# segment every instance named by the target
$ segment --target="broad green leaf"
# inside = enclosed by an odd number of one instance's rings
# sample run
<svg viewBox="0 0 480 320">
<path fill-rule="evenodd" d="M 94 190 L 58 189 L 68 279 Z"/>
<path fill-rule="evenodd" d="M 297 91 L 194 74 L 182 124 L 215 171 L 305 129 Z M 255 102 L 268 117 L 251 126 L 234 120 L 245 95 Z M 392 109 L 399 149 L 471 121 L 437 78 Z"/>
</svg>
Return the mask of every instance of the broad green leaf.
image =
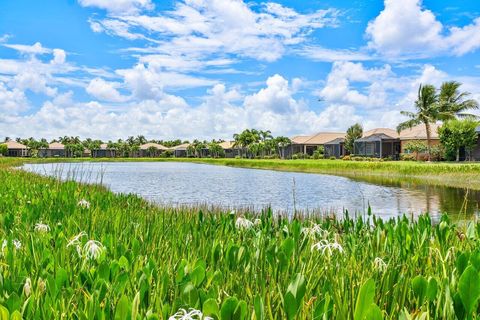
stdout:
<svg viewBox="0 0 480 320">
<path fill-rule="evenodd" d="M 427 296 L 428 301 L 432 302 L 435 301 L 437 295 L 438 289 L 438 285 L 436 279 L 432 277 L 430 277 L 428 284 L 426 296 Z"/>
<path fill-rule="evenodd" d="M 471 315 L 475 309 L 477 304 L 480 297 L 480 278 L 477 271 L 473 266 L 468 266 L 462 274 L 459 280 L 458 287 L 458 292 L 464 307 L 467 315 Z"/>
<path fill-rule="evenodd" d="M 218 304 L 215 299 L 207 299 L 203 305 L 203 309 L 202 309 L 204 316 L 208 316 L 213 318 L 216 319 L 220 319 L 220 313 Z"/>
<path fill-rule="evenodd" d="M 0 320 L 9 320 L 10 315 L 8 309 L 5 307 L 1 305 L 0 306 Z"/>
<path fill-rule="evenodd" d="M 140 292 L 137 292 L 132 303 L 131 320 L 136 320 L 138 315 L 140 302 Z"/>
<path fill-rule="evenodd" d="M 374 303 L 373 302 L 370 306 L 365 318 L 369 320 L 383 320 L 384 317 L 383 316 L 381 309 Z"/>
<path fill-rule="evenodd" d="M 264 320 L 265 316 L 263 299 L 262 298 L 260 295 L 256 295 L 254 299 L 254 306 L 255 316 L 257 320 Z"/>
<path fill-rule="evenodd" d="M 237 320 L 244 320 L 247 318 L 248 308 L 246 302 L 242 300 L 241 299 L 238 303 L 234 313 L 234 319 Z"/>
<path fill-rule="evenodd" d="M 354 320 L 363 320 L 366 318 L 368 310 L 374 302 L 375 292 L 375 283 L 373 279 L 368 279 L 362 286 L 357 297 L 354 315 Z"/>
<path fill-rule="evenodd" d="M 412 288 L 418 300 L 419 306 L 423 306 L 424 299 L 427 293 L 428 281 L 421 275 L 419 275 L 412 279 Z"/>
<path fill-rule="evenodd" d="M 235 320 L 234 315 L 236 308 L 238 304 L 238 299 L 234 297 L 228 297 L 223 303 L 221 309 L 221 320 Z"/>
<path fill-rule="evenodd" d="M 115 320 L 126 320 L 130 316 L 129 311 L 130 307 L 130 303 L 127 297 L 123 295 L 119 300 L 117 303 L 115 310 Z"/>
<path fill-rule="evenodd" d="M 16 310 L 11 314 L 10 319 L 11 320 L 22 320 L 22 316 L 20 312 L 17 310 Z"/>
</svg>

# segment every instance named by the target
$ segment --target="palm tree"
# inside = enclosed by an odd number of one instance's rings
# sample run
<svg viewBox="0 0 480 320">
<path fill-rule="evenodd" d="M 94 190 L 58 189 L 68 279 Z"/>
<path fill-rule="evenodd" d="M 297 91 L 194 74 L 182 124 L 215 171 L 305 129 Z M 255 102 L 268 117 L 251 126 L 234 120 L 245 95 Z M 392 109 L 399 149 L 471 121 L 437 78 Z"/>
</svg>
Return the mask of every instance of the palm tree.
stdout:
<svg viewBox="0 0 480 320">
<path fill-rule="evenodd" d="M 466 111 L 479 109 L 479 105 L 477 101 L 473 99 L 467 99 L 470 94 L 469 92 L 460 92 L 459 88 L 462 84 L 458 82 L 454 81 L 445 82 L 441 85 L 439 97 L 439 118 L 444 121 L 454 119 L 458 117 L 461 118 L 469 117 L 472 118 L 477 118 L 477 116 L 470 114 L 464 112 Z"/>
<path fill-rule="evenodd" d="M 283 160 L 285 157 L 285 148 L 291 144 L 291 142 L 290 138 L 282 136 L 280 136 L 275 139 L 279 150 L 279 155 Z"/>
<path fill-rule="evenodd" d="M 427 140 L 427 145 L 428 161 L 431 161 L 431 124 L 435 123 L 439 118 L 438 96 L 435 87 L 432 85 L 420 85 L 418 92 L 418 97 L 415 103 L 416 112 L 401 111 L 401 114 L 409 118 L 409 119 L 401 123 L 397 127 L 398 132 L 415 126 L 421 124 L 425 125 Z"/>
</svg>

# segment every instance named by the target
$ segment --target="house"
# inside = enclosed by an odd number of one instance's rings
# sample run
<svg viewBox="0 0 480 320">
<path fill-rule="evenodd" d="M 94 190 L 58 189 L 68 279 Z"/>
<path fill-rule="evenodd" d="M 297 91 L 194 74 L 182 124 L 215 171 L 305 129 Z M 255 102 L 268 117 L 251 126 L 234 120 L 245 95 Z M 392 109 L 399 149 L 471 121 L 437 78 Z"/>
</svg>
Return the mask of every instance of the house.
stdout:
<svg viewBox="0 0 480 320">
<path fill-rule="evenodd" d="M 100 148 L 92 150 L 91 155 L 95 158 L 101 158 L 116 157 L 116 149 L 114 148 L 110 148 L 109 149 L 108 144 L 105 143 L 100 145 Z"/>
<path fill-rule="evenodd" d="M 181 144 L 170 149 L 171 150 L 173 151 L 173 155 L 178 158 L 187 157 L 188 155 L 188 147 L 191 145 L 188 143 L 183 143 L 185 144 Z"/>
<path fill-rule="evenodd" d="M 464 159 L 468 158 L 471 161 L 480 161 L 480 127 L 479 125 L 476 129 L 477 135 L 478 135 L 477 140 L 477 144 L 475 148 L 469 152 L 469 155 L 464 156 Z"/>
<path fill-rule="evenodd" d="M 427 140 L 426 129 L 424 123 L 419 125 L 415 126 L 410 129 L 406 129 L 400 132 L 399 136 L 401 147 L 401 153 L 409 153 L 406 147 L 409 142 L 416 141 L 420 141 L 427 145 Z M 439 135 L 438 130 L 441 125 L 439 124 L 431 124 L 430 135 L 430 146 L 435 146 L 440 144 L 440 139 Z M 426 157 L 426 153 L 420 153 L 418 157 L 422 158 Z"/>
<path fill-rule="evenodd" d="M 291 157 L 292 155 L 300 153 L 308 155 L 313 155 L 314 151 L 320 147 L 325 145 L 325 143 L 332 141 L 339 138 L 345 138 L 346 133 L 336 132 L 321 132 L 311 136 L 296 136 L 291 139 L 292 143 L 288 149 L 286 157 Z"/>
<path fill-rule="evenodd" d="M 235 158 L 235 157 L 240 155 L 240 151 L 239 149 L 235 147 L 235 142 L 233 141 L 225 141 L 218 144 L 221 146 L 225 153 L 225 158 Z"/>
<path fill-rule="evenodd" d="M 324 144 L 324 156 L 327 158 L 333 157 L 338 158 L 340 158 L 346 155 L 347 153 L 344 146 L 345 142 L 345 138 L 337 138 Z"/>
<path fill-rule="evenodd" d="M 393 159 L 398 159 L 400 154 L 400 141 L 398 133 L 395 130 L 386 128 L 378 128 L 365 132 L 361 138 L 354 141 L 354 154 L 358 156 L 385 158 L 389 157 Z"/>
<path fill-rule="evenodd" d="M 25 157 L 29 156 L 29 152 L 28 147 L 22 144 L 15 141 L 8 141 L 4 143 L 1 144 L 5 144 L 7 147 L 8 153 L 7 151 L 7 156 L 12 157 Z"/>
<path fill-rule="evenodd" d="M 141 144 L 139 151 L 139 156 L 142 157 L 156 157 L 160 155 L 162 153 L 170 149 L 160 144 L 154 143 L 147 143 L 142 145 Z"/>
<path fill-rule="evenodd" d="M 65 147 L 62 143 L 56 142 L 50 143 L 48 148 L 45 148 L 39 149 L 38 154 L 39 157 L 64 157 L 66 156 Z"/>
</svg>

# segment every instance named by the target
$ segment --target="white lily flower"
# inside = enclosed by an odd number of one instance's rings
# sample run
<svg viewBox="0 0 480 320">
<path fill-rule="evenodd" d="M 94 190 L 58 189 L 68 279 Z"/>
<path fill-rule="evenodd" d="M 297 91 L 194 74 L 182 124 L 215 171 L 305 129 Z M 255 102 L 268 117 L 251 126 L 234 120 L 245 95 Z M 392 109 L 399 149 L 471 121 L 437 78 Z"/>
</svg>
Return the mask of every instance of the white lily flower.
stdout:
<svg viewBox="0 0 480 320">
<path fill-rule="evenodd" d="M 258 219 L 258 218 L 254 220 L 254 225 L 256 226 L 260 226 L 262 223 L 261 219 Z"/>
<path fill-rule="evenodd" d="M 24 293 L 26 297 L 29 297 L 31 294 L 32 288 L 31 279 L 29 278 L 27 278 L 24 285 L 23 290 Z"/>
<path fill-rule="evenodd" d="M 67 248 L 68 247 L 75 245 L 79 245 L 80 243 L 80 238 L 81 238 L 88 235 L 85 233 L 87 232 L 83 231 L 81 232 L 72 238 L 71 238 L 67 244 Z"/>
<path fill-rule="evenodd" d="M 387 265 L 383 259 L 379 257 L 376 257 L 374 260 L 374 266 L 377 271 L 382 272 L 386 271 L 387 267 Z"/>
<path fill-rule="evenodd" d="M 85 209 L 89 209 L 90 207 L 90 202 L 86 201 L 87 200 L 83 199 L 81 200 L 76 204 L 80 207 Z"/>
<path fill-rule="evenodd" d="M 95 260 L 99 258 L 102 253 L 105 249 L 103 245 L 98 241 L 94 240 L 90 240 L 84 245 L 83 249 L 83 253 L 86 258 L 91 260 Z"/>
<path fill-rule="evenodd" d="M 18 239 L 14 239 L 13 242 L 13 246 L 14 244 L 15 249 L 19 250 L 20 249 L 22 245 L 20 241 Z"/>
<path fill-rule="evenodd" d="M 344 253 L 344 250 L 342 246 L 337 242 L 331 242 L 331 243 L 326 240 L 321 240 L 321 241 L 315 244 L 311 247 L 311 250 L 315 250 L 320 251 L 324 254 L 326 253 L 330 256 L 334 251 L 338 251 L 340 253 Z"/>
<path fill-rule="evenodd" d="M 302 231 L 301 231 L 305 236 L 312 237 L 319 236 L 324 238 L 328 236 L 329 234 L 329 232 L 321 228 L 320 225 L 316 224 L 313 224 L 312 226 L 308 228 L 309 227 L 302 228 Z"/>
<path fill-rule="evenodd" d="M 238 217 L 235 224 L 236 228 L 241 229 L 249 229 L 253 227 L 253 222 L 247 219 L 243 218 L 240 217 L 239 219 Z"/>
<path fill-rule="evenodd" d="M 50 227 L 46 224 L 44 224 L 40 222 L 40 223 L 35 224 L 34 230 L 40 233 L 48 233 L 50 231 Z"/>
<path fill-rule="evenodd" d="M 204 317 L 202 312 L 199 310 L 193 309 L 189 309 L 188 311 L 182 308 L 181 308 L 173 315 L 169 317 L 169 320 L 213 320 L 213 318 L 209 317 Z"/>
<path fill-rule="evenodd" d="M 235 215 L 236 213 L 236 211 L 235 210 L 231 210 L 229 214 L 231 215 Z"/>
</svg>

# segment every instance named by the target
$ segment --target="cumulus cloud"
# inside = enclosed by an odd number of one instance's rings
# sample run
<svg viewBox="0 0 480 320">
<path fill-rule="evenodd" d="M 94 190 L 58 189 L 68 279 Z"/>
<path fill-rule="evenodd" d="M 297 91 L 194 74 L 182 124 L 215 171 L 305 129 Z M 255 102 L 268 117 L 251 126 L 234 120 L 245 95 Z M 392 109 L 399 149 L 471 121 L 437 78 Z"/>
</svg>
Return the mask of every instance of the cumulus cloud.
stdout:
<svg viewBox="0 0 480 320">
<path fill-rule="evenodd" d="M 93 78 L 90 82 L 86 88 L 86 92 L 92 96 L 102 101 L 119 102 L 125 101 L 129 98 L 121 95 L 116 88 L 120 85 L 118 83 L 108 82 L 103 79 L 99 78 Z"/>
<path fill-rule="evenodd" d="M 53 49 L 53 58 L 51 61 L 51 63 L 56 64 L 61 64 L 65 63 L 66 59 L 66 53 L 64 50 L 60 49 Z"/>
<path fill-rule="evenodd" d="M 151 0 L 78 0 L 80 5 L 86 7 L 95 7 L 106 10 L 109 12 L 116 14 L 135 14 L 143 10 L 150 10 L 154 8 L 154 6 Z"/>
<path fill-rule="evenodd" d="M 384 9 L 374 20 L 370 21 L 366 30 L 366 35 L 370 39 L 369 46 L 384 55 L 392 57 L 426 57 L 441 53 L 460 55 L 477 50 L 480 46 L 480 18 L 478 18 L 472 23 L 461 28 L 457 27 L 445 28 L 443 24 L 437 19 L 433 12 L 427 9 L 422 6 L 422 0 L 384 0 Z"/>
<path fill-rule="evenodd" d="M 2 114 L 13 115 L 20 113 L 28 109 L 29 102 L 23 91 L 19 90 L 20 89 L 15 88 L 11 90 L 2 82 L 0 82 L 0 110 Z"/>
<path fill-rule="evenodd" d="M 36 43 L 32 45 L 16 44 L 3 44 L 3 46 L 19 51 L 20 53 L 27 54 L 33 54 L 33 55 L 50 53 L 51 51 L 50 49 L 43 47 L 41 43 L 40 42 L 36 42 Z"/>
</svg>

